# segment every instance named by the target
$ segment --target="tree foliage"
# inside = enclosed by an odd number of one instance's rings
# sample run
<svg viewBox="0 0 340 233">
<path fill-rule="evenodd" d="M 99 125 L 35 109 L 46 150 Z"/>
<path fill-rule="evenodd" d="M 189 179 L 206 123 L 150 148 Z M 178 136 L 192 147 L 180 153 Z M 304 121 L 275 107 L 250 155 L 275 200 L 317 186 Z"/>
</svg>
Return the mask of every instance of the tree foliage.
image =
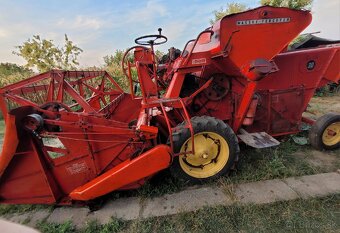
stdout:
<svg viewBox="0 0 340 233">
<path fill-rule="evenodd" d="M 313 1 L 314 0 L 261 0 L 261 5 L 268 5 L 278 7 L 286 7 L 294 9 L 311 9 L 311 8 Z"/>
<path fill-rule="evenodd" d="M 123 74 L 122 65 L 122 61 L 125 51 L 121 50 L 116 50 L 114 54 L 112 55 L 108 55 L 103 58 L 105 65 L 104 69 L 111 75 L 120 86 L 123 90 L 128 91 L 129 86 L 128 84 L 128 80 L 124 73 Z M 134 57 L 132 52 L 130 52 L 127 56 L 126 61 L 128 61 L 132 63 L 134 62 Z M 155 54 L 157 59 L 160 60 L 160 59 L 164 54 L 164 53 L 156 49 Z M 132 69 L 132 75 L 133 79 L 137 80 L 137 71 L 134 69 Z"/>
<path fill-rule="evenodd" d="M 286 7 L 294 9 L 311 9 L 312 4 L 314 0 L 262 0 L 260 1 L 261 5 L 268 5 L 278 7 Z M 210 20 L 211 25 L 212 24 L 214 23 L 225 16 L 230 14 L 239 13 L 245 11 L 249 9 L 246 5 L 238 3 L 228 3 L 225 9 L 222 6 L 220 10 L 218 10 L 214 11 L 214 19 Z"/>
<path fill-rule="evenodd" d="M 52 40 L 43 39 L 38 35 L 34 35 L 32 39 L 29 39 L 21 45 L 16 47 L 17 51 L 14 51 L 13 53 L 25 59 L 27 63 L 24 67 L 31 68 L 36 68 L 40 72 L 44 72 L 54 68 L 67 70 L 72 69 L 76 69 L 76 66 L 80 64 L 78 62 L 78 57 L 83 51 L 82 49 L 75 45 L 72 41 L 68 39 L 67 35 L 65 34 L 63 47 L 60 48 L 54 44 Z"/>
<path fill-rule="evenodd" d="M 248 9 L 246 5 L 239 3 L 228 3 L 225 9 L 222 7 L 221 6 L 220 10 L 216 10 L 212 13 L 214 13 L 214 19 L 210 20 L 211 25 L 212 24 L 224 17 L 224 16 L 241 12 L 245 11 Z"/>
<path fill-rule="evenodd" d="M 33 75 L 33 71 L 27 68 L 20 66 L 16 64 L 8 63 L 0 63 L 0 87 L 1 87 L 20 81 Z"/>
<path fill-rule="evenodd" d="M 125 52 L 122 50 L 116 50 L 114 54 L 112 55 L 108 55 L 104 57 L 105 69 L 115 80 L 120 86 L 122 88 L 126 91 L 128 90 L 128 81 L 126 77 L 123 72 L 121 64 L 122 62 L 123 56 Z M 132 54 L 131 54 L 126 58 L 132 63 L 133 59 L 133 58 Z"/>
</svg>

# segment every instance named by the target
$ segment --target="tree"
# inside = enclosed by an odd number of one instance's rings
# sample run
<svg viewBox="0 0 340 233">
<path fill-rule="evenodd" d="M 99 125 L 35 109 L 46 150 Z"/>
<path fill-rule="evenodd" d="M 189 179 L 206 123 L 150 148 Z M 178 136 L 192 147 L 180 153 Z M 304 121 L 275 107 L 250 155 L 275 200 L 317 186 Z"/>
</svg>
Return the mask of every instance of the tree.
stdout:
<svg viewBox="0 0 340 233">
<path fill-rule="evenodd" d="M 25 79 L 33 75 L 34 73 L 33 71 L 24 67 L 11 63 L 0 63 L 0 88 Z M 13 105 L 13 102 L 9 101 L 7 103 L 9 109 L 12 109 Z M 0 110 L 0 118 L 2 121 L 3 117 L 2 112 Z"/>
<path fill-rule="evenodd" d="M 105 65 L 104 69 L 111 75 L 124 91 L 129 91 L 128 79 L 127 78 L 123 72 L 122 67 L 122 61 L 125 51 L 121 50 L 116 50 L 114 54 L 112 55 L 108 55 L 103 58 L 105 63 Z M 130 52 L 127 56 L 126 60 L 132 63 L 134 62 L 133 52 Z M 160 59 L 164 54 L 164 53 L 156 49 L 155 54 L 157 59 L 160 60 Z M 133 79 L 137 80 L 137 72 L 135 69 L 131 69 Z"/>
<path fill-rule="evenodd" d="M 18 65 L 17 64 L 7 63 L 0 63 L 0 87 L 1 87 L 20 81 L 33 75 L 34 74 L 32 70 L 26 68 Z"/>
<path fill-rule="evenodd" d="M 266 5 L 278 7 L 286 7 L 294 9 L 306 9 L 310 10 L 312 6 L 313 0 L 261 0 L 261 5 Z M 293 44 L 298 43 L 304 39 L 306 37 L 302 35 L 300 35 L 292 41 L 289 46 L 290 48 Z"/>
<path fill-rule="evenodd" d="M 286 7 L 294 9 L 306 9 L 310 10 L 313 2 L 313 0 L 262 0 L 260 1 L 261 5 L 266 5 L 278 7 Z M 217 21 L 225 16 L 230 14 L 239 13 L 247 10 L 248 8 L 246 5 L 238 3 L 228 3 L 226 8 L 224 10 L 223 6 L 220 10 L 213 11 L 215 19 L 209 21 L 212 25 L 213 24 Z"/>
<path fill-rule="evenodd" d="M 83 50 L 77 46 L 70 40 L 65 33 L 64 45 L 60 48 L 55 45 L 52 40 L 43 39 L 38 35 L 34 35 L 32 39 L 29 39 L 21 45 L 15 47 L 19 50 L 13 52 L 13 53 L 24 58 L 27 63 L 24 67 L 31 68 L 37 68 L 41 72 L 47 71 L 54 68 L 63 69 L 75 69 L 77 65 L 79 65 L 77 58 Z"/>
<path fill-rule="evenodd" d="M 261 0 L 261 5 L 268 5 L 278 7 L 286 7 L 294 9 L 311 9 L 311 8 L 313 1 L 314 0 Z"/>
<path fill-rule="evenodd" d="M 213 24 L 217 21 L 224 17 L 224 16 L 241 12 L 245 11 L 249 8 L 246 5 L 238 3 L 228 3 L 226 8 L 221 7 L 220 10 L 216 10 L 212 13 L 214 13 L 214 19 L 210 20 L 210 23 Z"/>
<path fill-rule="evenodd" d="M 110 75 L 114 77 L 115 80 L 123 90 L 128 91 L 128 83 L 127 79 L 123 73 L 121 63 L 123 58 L 124 52 L 123 50 L 116 50 L 114 54 L 112 55 L 108 55 L 103 58 L 105 63 L 105 69 Z M 131 54 L 127 59 L 132 62 L 133 58 Z"/>
</svg>

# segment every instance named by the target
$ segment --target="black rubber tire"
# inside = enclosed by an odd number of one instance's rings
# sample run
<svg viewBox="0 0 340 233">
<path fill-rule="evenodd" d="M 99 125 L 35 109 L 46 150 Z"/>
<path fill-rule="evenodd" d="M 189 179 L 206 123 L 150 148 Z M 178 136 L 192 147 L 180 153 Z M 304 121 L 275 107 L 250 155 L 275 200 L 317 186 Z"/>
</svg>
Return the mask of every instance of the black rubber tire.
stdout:
<svg viewBox="0 0 340 233">
<path fill-rule="evenodd" d="M 197 184 L 209 181 L 215 179 L 224 175 L 228 174 L 236 159 L 238 158 L 240 150 L 237 137 L 231 128 L 221 120 L 209 116 L 191 117 L 191 122 L 195 133 L 206 132 L 212 132 L 217 134 L 221 136 L 225 139 L 228 144 L 229 148 L 229 157 L 227 162 L 223 168 L 219 172 L 212 176 L 205 178 L 199 178 L 193 177 L 186 173 L 182 168 L 179 161 L 180 157 L 176 156 L 170 169 L 171 174 L 176 178 L 181 180 L 186 183 Z M 189 129 L 184 127 L 185 125 L 185 121 L 177 126 L 177 130 L 173 135 L 174 152 L 179 153 L 183 144 L 192 136 Z"/>
<path fill-rule="evenodd" d="M 315 149 L 322 150 L 332 150 L 340 148 L 340 142 L 334 145 L 330 146 L 324 144 L 322 138 L 322 136 L 326 128 L 330 125 L 336 122 L 340 122 L 340 114 L 332 113 L 328 113 L 317 119 L 317 120 L 312 127 L 309 132 L 309 140 L 311 144 Z"/>
</svg>

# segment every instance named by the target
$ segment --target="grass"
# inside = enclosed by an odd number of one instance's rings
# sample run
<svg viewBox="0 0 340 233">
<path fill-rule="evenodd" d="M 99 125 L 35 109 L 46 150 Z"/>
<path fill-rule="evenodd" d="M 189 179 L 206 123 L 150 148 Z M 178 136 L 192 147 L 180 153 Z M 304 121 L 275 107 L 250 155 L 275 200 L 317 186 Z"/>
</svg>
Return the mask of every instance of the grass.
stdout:
<svg viewBox="0 0 340 233">
<path fill-rule="evenodd" d="M 73 222 L 68 221 L 62 224 L 49 224 L 45 222 L 41 222 L 37 224 L 37 228 L 42 232 L 56 232 L 60 233 L 75 232 L 76 228 L 75 227 L 72 223 Z M 93 232 L 95 232 L 94 230 Z"/>
<path fill-rule="evenodd" d="M 307 153 L 311 148 L 309 145 L 301 146 L 294 143 L 291 137 L 287 137 L 283 143 L 278 147 L 263 149 L 255 149 L 245 146 L 241 147 L 241 155 L 237 171 L 233 171 L 229 176 L 220 178 L 217 182 L 212 182 L 204 185 L 211 185 L 226 186 L 232 184 L 251 182 L 270 179 L 278 179 L 295 176 L 310 175 L 329 171 L 321 167 L 317 167 L 312 165 L 302 158 L 294 155 L 298 151 Z M 188 185 L 177 180 L 170 176 L 169 171 L 164 171 L 152 179 L 139 189 L 137 190 L 120 192 L 116 192 L 108 197 L 111 198 L 117 198 L 131 196 L 139 196 L 145 198 L 160 196 L 165 194 L 177 192 L 186 188 Z"/>
<path fill-rule="evenodd" d="M 277 179 L 295 176 L 310 175 L 324 172 L 328 172 L 321 167 L 313 166 L 304 159 L 300 157 L 294 156 L 295 152 L 300 151 L 308 153 L 311 148 L 310 146 L 300 146 L 294 143 L 289 136 L 279 147 L 263 149 L 259 150 L 244 146 L 241 150 L 242 155 L 238 164 L 238 170 L 233 172 L 228 177 L 223 177 L 216 181 L 203 185 L 211 186 L 216 185 L 224 189 L 228 193 L 232 193 L 232 184 L 251 182 L 270 179 Z M 143 198 L 148 198 L 160 196 L 167 194 L 178 192 L 188 187 L 188 185 L 172 177 L 166 169 L 154 177 L 139 189 L 127 191 L 119 191 L 111 193 L 99 199 L 99 203 L 125 197 L 137 196 Z M 49 208 L 53 209 L 53 206 L 29 205 L 0 205 L 0 215 L 17 213 L 21 213 L 38 208 Z M 340 150 L 333 152 L 336 156 L 340 155 Z M 335 166 L 340 169 L 340 164 L 338 161 Z"/>
<path fill-rule="evenodd" d="M 5 123 L 3 119 L 1 120 L 0 121 L 0 138 L 3 138 L 5 130 Z"/>
<path fill-rule="evenodd" d="M 284 178 L 294 176 L 310 175 L 321 172 L 318 168 L 311 165 L 304 160 L 293 155 L 298 151 L 306 151 L 311 148 L 308 146 L 302 146 L 295 144 L 291 138 L 288 138 L 288 140 L 284 142 L 278 147 L 262 149 L 255 149 L 247 147 L 240 149 L 243 151 L 243 155 L 240 159 L 238 166 L 238 170 L 229 177 L 232 183 L 240 183 L 271 179 Z"/>
<path fill-rule="evenodd" d="M 95 233 L 99 232 L 106 233 L 114 233 L 121 232 L 122 229 L 128 226 L 128 222 L 113 218 L 112 218 L 110 222 L 106 224 L 100 225 L 97 221 L 93 221 L 86 223 L 85 227 L 83 229 L 77 230 L 77 228 L 73 225 L 71 221 L 67 221 L 67 222 L 61 224 L 47 223 L 46 221 L 42 221 L 37 224 L 36 227 L 38 229 L 42 232 L 51 233 L 69 233 L 73 232 L 90 233 Z"/>
<path fill-rule="evenodd" d="M 282 232 L 335 232 L 339 227 L 339 195 L 328 198 L 285 202 L 261 206 L 236 206 L 209 208 L 189 214 L 180 214 L 172 216 L 127 222 L 116 219 L 107 224 L 101 225 L 97 222 L 89 222 L 80 232 L 197 232 L 271 232 L 275 231 Z M 238 170 L 232 173 L 227 177 L 220 178 L 217 182 L 213 182 L 205 185 L 216 185 L 222 187 L 228 193 L 232 193 L 233 184 L 257 181 L 262 180 L 314 174 L 328 171 L 321 167 L 313 166 L 304 159 L 293 155 L 298 151 L 307 153 L 311 150 L 311 146 L 300 146 L 294 143 L 291 137 L 286 137 L 279 147 L 257 150 L 243 145 L 241 151 L 242 155 L 238 164 Z M 158 174 L 138 190 L 111 193 L 102 199 L 114 199 L 131 196 L 138 196 L 144 198 L 154 197 L 183 190 L 188 185 L 171 177 L 167 170 Z M 0 216 L 27 212 L 39 209 L 53 209 L 53 206 L 33 205 L 0 205 Z M 79 232 L 72 223 L 68 222 L 61 224 L 50 224 L 43 221 L 36 226 L 43 232 Z M 0 119 L 0 138 L 4 131 L 4 121 Z M 331 153 L 336 156 L 340 156 L 340 149 Z M 334 166 L 340 169 L 340 163 L 338 159 Z"/>
<path fill-rule="evenodd" d="M 1 204 L 0 207 L 0 216 L 13 214 L 18 213 L 23 213 L 36 210 L 45 209 L 53 210 L 53 206 L 47 205 L 33 205 L 27 204 L 19 205 Z"/>
<path fill-rule="evenodd" d="M 158 232 L 220 232 L 330 232 L 338 232 L 340 219 L 340 208 L 339 203 L 340 195 L 336 195 L 324 198 L 317 198 L 306 200 L 301 199 L 293 201 L 279 202 L 267 205 L 243 205 L 221 206 L 211 208 L 207 208 L 194 212 L 161 217 L 157 217 L 143 220 L 125 221 L 113 218 L 108 224 L 101 225 L 97 222 L 89 222 L 81 229 L 77 230 L 71 222 L 67 222 L 62 224 L 52 224 L 44 222 L 40 222 L 37 227 L 40 231 L 49 233 L 58 232 L 84 232 L 88 233 L 93 232 Z"/>
</svg>

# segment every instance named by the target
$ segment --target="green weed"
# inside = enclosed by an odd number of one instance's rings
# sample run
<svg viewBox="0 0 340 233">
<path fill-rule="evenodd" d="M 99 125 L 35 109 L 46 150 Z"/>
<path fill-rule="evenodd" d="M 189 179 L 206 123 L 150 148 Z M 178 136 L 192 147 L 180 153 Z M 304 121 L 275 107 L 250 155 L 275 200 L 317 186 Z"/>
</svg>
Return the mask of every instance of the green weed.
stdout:
<svg viewBox="0 0 340 233">
<path fill-rule="evenodd" d="M 172 216 L 156 217 L 144 220 L 140 219 L 132 221 L 124 221 L 113 218 L 108 224 L 101 225 L 97 222 L 90 222 L 82 229 L 77 229 L 69 222 L 58 224 L 51 224 L 44 222 L 38 224 L 38 229 L 44 232 L 52 233 L 55 232 L 83 232 L 85 233 L 98 232 L 106 233 L 111 232 L 131 232 L 135 233 L 158 232 L 196 232 L 200 233 L 211 232 L 331 232 L 338 232 L 339 227 L 339 203 L 340 195 L 334 195 L 323 198 L 317 198 L 305 200 L 300 199 L 292 201 L 279 202 L 265 205 L 243 205 L 221 206 L 210 208 L 205 208 L 194 212 L 177 214 Z"/>
<path fill-rule="evenodd" d="M 42 221 L 37 224 L 37 227 L 41 232 L 46 233 L 67 233 L 76 232 L 76 228 L 75 227 L 70 220 L 66 222 L 61 224 L 49 223 Z"/>
<path fill-rule="evenodd" d="M 27 204 L 21 205 L 0 204 L 0 216 L 3 215 L 5 215 L 17 213 L 23 213 L 36 210 L 43 209 L 47 209 L 52 210 L 53 208 L 53 206 L 45 205 L 31 205 Z"/>
</svg>

